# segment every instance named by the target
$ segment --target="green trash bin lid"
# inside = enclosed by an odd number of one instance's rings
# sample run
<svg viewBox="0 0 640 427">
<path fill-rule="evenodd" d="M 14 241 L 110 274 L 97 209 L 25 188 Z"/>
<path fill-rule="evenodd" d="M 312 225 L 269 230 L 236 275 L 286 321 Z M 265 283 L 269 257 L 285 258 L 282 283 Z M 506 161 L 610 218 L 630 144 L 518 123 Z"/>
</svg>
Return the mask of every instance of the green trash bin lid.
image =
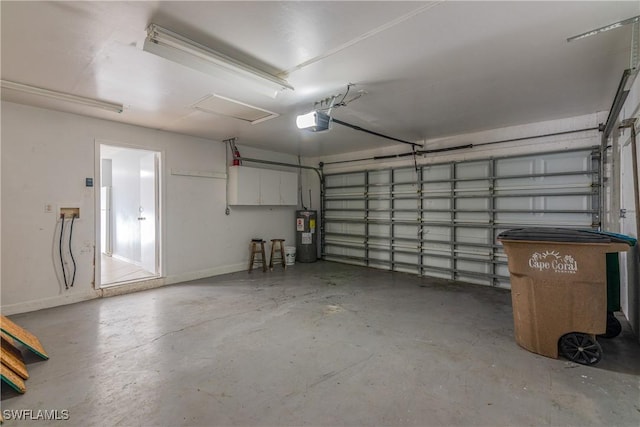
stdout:
<svg viewBox="0 0 640 427">
<path fill-rule="evenodd" d="M 527 228 L 520 228 L 508 230 L 503 232 L 498 235 L 498 240 L 516 240 L 539 241 L 562 242 L 589 243 L 626 243 L 633 247 L 637 242 L 635 238 L 614 233 L 596 231 L 594 230 L 577 229 L 544 227 L 529 227 Z"/>
<path fill-rule="evenodd" d="M 627 243 L 631 246 L 635 246 L 637 244 L 638 240 L 634 237 L 617 233 L 602 231 L 591 231 L 590 229 L 590 232 L 603 234 L 611 236 L 617 239 L 620 239 Z"/>
</svg>

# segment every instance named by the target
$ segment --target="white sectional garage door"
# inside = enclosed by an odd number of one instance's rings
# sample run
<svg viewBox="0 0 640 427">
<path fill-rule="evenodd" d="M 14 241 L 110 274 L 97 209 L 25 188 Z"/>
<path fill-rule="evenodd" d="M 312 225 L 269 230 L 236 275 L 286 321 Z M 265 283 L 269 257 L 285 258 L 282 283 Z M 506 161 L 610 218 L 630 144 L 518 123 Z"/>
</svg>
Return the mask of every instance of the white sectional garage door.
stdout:
<svg viewBox="0 0 640 427">
<path fill-rule="evenodd" d="M 499 233 L 510 228 L 533 226 L 558 226 L 576 228 L 597 228 L 599 224 L 599 153 L 597 147 L 587 149 L 437 164 L 413 167 L 331 174 L 325 176 L 322 250 L 324 259 L 358 264 L 379 268 L 509 288 L 509 276 L 504 253 L 496 238 Z"/>
</svg>

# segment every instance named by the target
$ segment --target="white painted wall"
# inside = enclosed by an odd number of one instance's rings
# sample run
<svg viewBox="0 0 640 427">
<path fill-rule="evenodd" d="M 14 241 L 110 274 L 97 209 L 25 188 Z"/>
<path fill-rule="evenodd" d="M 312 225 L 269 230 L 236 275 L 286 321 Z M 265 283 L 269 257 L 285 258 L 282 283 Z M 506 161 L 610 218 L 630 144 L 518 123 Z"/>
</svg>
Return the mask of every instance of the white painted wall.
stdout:
<svg viewBox="0 0 640 427">
<path fill-rule="evenodd" d="M 294 239 L 295 207 L 233 207 L 229 216 L 225 215 L 225 179 L 172 175 L 171 170 L 203 172 L 225 172 L 225 147 L 223 143 L 16 104 L 3 102 L 1 122 L 2 156 L 1 163 L 2 243 L 2 313 L 9 314 L 69 303 L 99 296 L 101 292 L 94 289 L 94 253 L 97 247 L 95 225 L 95 191 L 99 191 L 99 172 L 96 167 L 96 140 L 114 145 L 123 144 L 162 152 L 163 217 L 162 222 L 164 269 L 165 279 L 159 283 L 171 283 L 246 269 L 248 261 L 248 242 L 252 237 L 283 238 L 290 242 Z M 74 231 L 73 246 L 78 266 L 76 286 L 68 291 L 62 290 L 56 278 L 53 262 L 55 214 L 43 212 L 46 201 L 56 204 L 73 203 L 81 207 L 81 219 L 77 221 Z M 239 146 L 243 155 L 287 162 L 296 162 L 296 157 Z M 95 188 L 84 187 L 86 177 L 94 177 Z"/>
</svg>

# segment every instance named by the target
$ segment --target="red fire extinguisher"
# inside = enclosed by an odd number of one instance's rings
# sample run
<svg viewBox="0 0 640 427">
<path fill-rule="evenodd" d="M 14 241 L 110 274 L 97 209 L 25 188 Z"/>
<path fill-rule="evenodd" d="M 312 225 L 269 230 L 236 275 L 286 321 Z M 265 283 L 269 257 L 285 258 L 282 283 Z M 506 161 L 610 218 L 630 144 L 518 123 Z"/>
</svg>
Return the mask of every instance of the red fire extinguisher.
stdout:
<svg viewBox="0 0 640 427">
<path fill-rule="evenodd" d="M 234 152 L 233 150 L 234 156 L 232 165 L 235 166 L 239 166 L 240 164 L 240 158 L 239 160 L 240 154 L 237 148 L 234 148 Z"/>
<path fill-rule="evenodd" d="M 229 141 L 232 149 L 233 151 L 233 159 L 232 164 L 233 166 L 237 166 L 241 165 L 240 154 L 235 143 L 235 138 Z"/>
</svg>

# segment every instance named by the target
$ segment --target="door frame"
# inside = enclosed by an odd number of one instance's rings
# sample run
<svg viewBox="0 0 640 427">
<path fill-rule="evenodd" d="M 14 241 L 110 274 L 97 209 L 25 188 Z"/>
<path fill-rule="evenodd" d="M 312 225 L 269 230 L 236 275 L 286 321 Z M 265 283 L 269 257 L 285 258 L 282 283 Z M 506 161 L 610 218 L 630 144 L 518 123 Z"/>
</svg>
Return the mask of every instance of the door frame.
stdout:
<svg viewBox="0 0 640 427">
<path fill-rule="evenodd" d="M 164 246 L 163 242 L 165 233 L 164 217 L 165 207 L 165 180 L 163 164 L 165 156 L 165 150 L 159 148 L 133 144 L 110 140 L 102 139 L 94 139 L 94 220 L 95 226 L 94 230 L 95 234 L 94 255 L 94 274 L 93 283 L 94 289 L 100 290 L 110 286 L 103 287 L 101 281 L 101 216 L 100 212 L 101 208 L 101 145 L 106 145 L 128 149 L 149 151 L 157 154 L 156 159 L 157 170 L 156 179 L 157 184 L 156 191 L 156 253 L 157 275 L 149 278 L 133 281 L 139 283 L 147 281 L 154 281 L 165 276 L 164 266 L 165 266 Z M 129 282 L 121 284 L 126 286 Z"/>
</svg>

